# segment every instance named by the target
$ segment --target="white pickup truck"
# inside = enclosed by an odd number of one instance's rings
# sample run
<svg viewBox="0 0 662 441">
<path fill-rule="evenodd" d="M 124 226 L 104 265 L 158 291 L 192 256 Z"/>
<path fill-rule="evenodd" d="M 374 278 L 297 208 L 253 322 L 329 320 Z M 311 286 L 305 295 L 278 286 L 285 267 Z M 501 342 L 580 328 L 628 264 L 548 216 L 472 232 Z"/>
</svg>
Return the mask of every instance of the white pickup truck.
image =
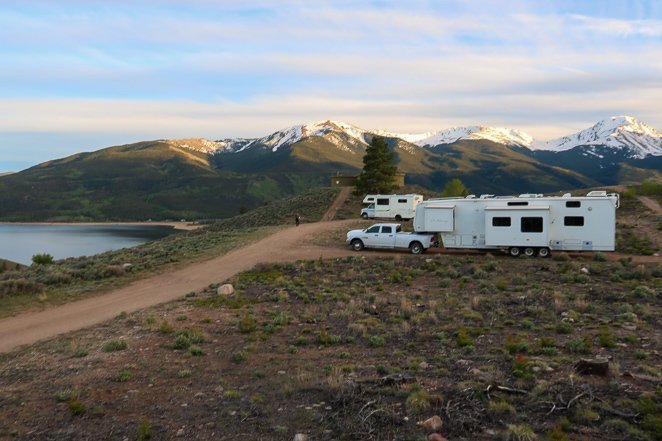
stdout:
<svg viewBox="0 0 662 441">
<path fill-rule="evenodd" d="M 412 254 L 420 254 L 430 247 L 438 245 L 437 239 L 433 234 L 425 233 L 410 233 L 401 231 L 401 225 L 396 223 L 379 223 L 362 230 L 352 230 L 347 233 L 346 243 L 349 244 L 354 251 L 360 251 L 365 248 L 399 249 L 409 249 Z"/>
</svg>

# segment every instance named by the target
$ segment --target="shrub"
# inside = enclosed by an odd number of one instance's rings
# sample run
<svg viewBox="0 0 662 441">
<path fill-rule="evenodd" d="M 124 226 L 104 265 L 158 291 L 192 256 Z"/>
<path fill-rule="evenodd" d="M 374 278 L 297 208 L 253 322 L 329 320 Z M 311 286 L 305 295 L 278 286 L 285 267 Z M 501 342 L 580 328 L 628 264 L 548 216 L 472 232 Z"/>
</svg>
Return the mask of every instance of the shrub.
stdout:
<svg viewBox="0 0 662 441">
<path fill-rule="evenodd" d="M 456 342 L 459 347 L 464 347 L 473 346 L 473 340 L 468 334 L 467 330 L 465 328 L 461 328 L 457 331 L 456 338 Z"/>
<path fill-rule="evenodd" d="M 77 399 L 74 399 L 70 400 L 68 405 L 69 409 L 74 416 L 79 416 L 83 414 L 85 412 L 86 408 L 85 404 L 81 402 Z"/>
<path fill-rule="evenodd" d="M 55 258 L 51 255 L 47 253 L 39 253 L 41 254 L 36 254 L 32 256 L 32 260 L 33 264 L 38 265 L 48 265 L 53 263 Z"/>
<path fill-rule="evenodd" d="M 235 351 L 237 352 L 233 352 L 231 356 L 231 360 L 236 363 L 240 363 L 246 360 L 247 356 L 246 352 L 242 351 Z"/>
<path fill-rule="evenodd" d="M 173 332 L 175 330 L 174 329 L 170 323 L 168 321 L 164 320 L 161 324 L 159 328 L 159 331 L 163 334 L 168 334 Z"/>
<path fill-rule="evenodd" d="M 572 324 L 568 322 L 561 322 L 556 325 L 555 329 L 558 334 L 569 334 L 573 332 L 574 328 Z"/>
<path fill-rule="evenodd" d="M 428 392 L 424 389 L 420 387 L 417 387 L 410 393 L 406 400 L 406 407 L 408 412 L 412 414 L 419 414 L 430 409 L 431 405 L 431 398 Z"/>
<path fill-rule="evenodd" d="M 242 333 L 251 333 L 257 329 L 257 322 L 255 318 L 250 314 L 244 314 L 238 325 L 239 331 Z"/>
<path fill-rule="evenodd" d="M 374 335 L 369 338 L 368 342 L 368 346 L 373 348 L 385 346 L 386 342 L 384 337 L 380 335 Z"/>
<path fill-rule="evenodd" d="M 109 340 L 103 344 L 102 349 L 105 352 L 113 352 L 127 349 L 128 345 L 126 341 L 122 340 Z"/>
<path fill-rule="evenodd" d="M 141 423 L 138 428 L 138 440 L 141 441 L 147 440 L 152 438 L 153 434 L 150 421 L 146 419 L 141 422 Z"/>
</svg>

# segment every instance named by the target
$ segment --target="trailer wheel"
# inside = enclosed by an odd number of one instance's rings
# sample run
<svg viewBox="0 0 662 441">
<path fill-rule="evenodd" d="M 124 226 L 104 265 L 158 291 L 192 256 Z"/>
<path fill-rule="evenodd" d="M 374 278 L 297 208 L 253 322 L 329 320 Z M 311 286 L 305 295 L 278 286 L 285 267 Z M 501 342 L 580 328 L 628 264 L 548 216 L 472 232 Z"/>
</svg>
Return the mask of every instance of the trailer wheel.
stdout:
<svg viewBox="0 0 662 441">
<path fill-rule="evenodd" d="M 510 249 L 509 247 L 509 252 L 510 256 L 514 257 L 518 257 L 520 255 L 521 251 L 519 248 L 515 247 L 511 247 Z"/>
<path fill-rule="evenodd" d="M 530 247 L 526 247 L 524 250 L 524 252 L 525 256 L 529 257 L 533 257 L 535 254 L 535 248 Z"/>
<path fill-rule="evenodd" d="M 399 222 L 403 221 L 402 220 L 401 214 L 400 216 L 399 214 L 395 216 L 395 220 Z"/>
<path fill-rule="evenodd" d="M 538 255 L 543 258 L 545 258 L 549 257 L 550 253 L 550 249 L 546 247 L 545 247 L 538 249 Z"/>
<path fill-rule="evenodd" d="M 360 251 L 363 250 L 364 246 L 364 245 L 362 241 L 358 239 L 355 239 L 350 243 L 352 250 L 356 251 Z"/>
<path fill-rule="evenodd" d="M 412 242 L 409 247 L 411 253 L 414 254 L 421 254 L 424 250 L 424 249 L 421 243 L 419 242 Z"/>
<path fill-rule="evenodd" d="M 368 219 L 368 214 L 366 213 L 362 213 L 361 216 L 363 219 Z"/>
</svg>

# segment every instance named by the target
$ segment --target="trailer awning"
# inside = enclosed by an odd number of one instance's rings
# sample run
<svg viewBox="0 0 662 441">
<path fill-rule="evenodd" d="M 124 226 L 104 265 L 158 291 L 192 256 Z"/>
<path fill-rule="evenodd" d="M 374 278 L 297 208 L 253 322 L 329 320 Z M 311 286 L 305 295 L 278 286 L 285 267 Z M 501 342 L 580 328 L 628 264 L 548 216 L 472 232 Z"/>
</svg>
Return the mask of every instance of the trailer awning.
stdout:
<svg viewBox="0 0 662 441">
<path fill-rule="evenodd" d="M 438 204 L 440 205 L 426 205 L 425 204 L 424 209 L 454 209 L 455 207 L 455 205 L 447 205 L 449 204 L 444 205 Z"/>
<path fill-rule="evenodd" d="M 491 206 L 485 207 L 485 211 L 534 211 L 539 210 L 549 211 L 550 207 L 549 206 L 535 205 L 533 206 Z"/>
</svg>

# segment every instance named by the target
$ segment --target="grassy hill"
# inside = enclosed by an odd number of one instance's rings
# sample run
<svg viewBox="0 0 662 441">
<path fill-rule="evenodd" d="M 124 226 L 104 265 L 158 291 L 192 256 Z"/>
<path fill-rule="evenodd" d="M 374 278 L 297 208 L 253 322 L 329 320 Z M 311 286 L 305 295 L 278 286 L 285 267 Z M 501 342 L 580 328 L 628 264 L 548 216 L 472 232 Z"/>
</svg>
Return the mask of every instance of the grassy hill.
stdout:
<svg viewBox="0 0 662 441">
<path fill-rule="evenodd" d="M 106 221 L 121 220 L 223 218 L 232 216 L 270 201 L 295 194 L 310 188 L 325 185 L 326 180 L 322 170 L 314 169 L 301 173 L 281 162 L 282 166 L 250 173 L 244 171 L 242 164 L 236 164 L 232 167 L 214 166 L 207 155 L 171 145 L 162 140 L 108 148 L 92 153 L 84 153 L 45 163 L 21 172 L 0 178 L 0 219 L 12 221 Z M 279 164 L 278 159 L 264 157 L 265 165 Z M 256 167 L 260 167 L 259 158 L 244 158 Z"/>
<path fill-rule="evenodd" d="M 226 218 L 275 200 L 298 194 L 309 189 L 328 185 L 329 178 L 337 174 L 354 175 L 361 172 L 365 145 L 341 132 L 323 136 L 308 137 L 292 145 L 281 146 L 274 152 L 271 147 L 258 145 L 237 153 L 221 153 L 210 155 L 185 148 L 174 142 L 151 141 L 113 147 L 47 162 L 18 173 L 0 177 L 0 221 L 98 221 Z M 636 161 L 609 172 L 609 176 L 600 178 L 595 168 L 586 175 L 540 161 L 530 153 L 487 141 L 466 140 L 428 150 L 395 138 L 388 138 L 388 142 L 394 152 L 399 170 L 406 173 L 406 183 L 424 187 L 438 193 L 450 179 L 460 178 L 473 193 L 512 194 L 534 192 L 538 193 L 593 186 L 623 179 L 634 180 L 660 174 L 654 163 L 649 170 Z"/>
<path fill-rule="evenodd" d="M 448 180 L 459 177 L 471 191 L 476 193 L 513 194 L 528 192 L 543 192 L 556 191 L 563 188 L 579 188 L 596 185 L 597 181 L 566 169 L 545 164 L 521 152 L 487 140 L 464 140 L 448 145 L 442 145 L 432 149 L 432 154 L 428 159 L 432 172 L 425 174 L 416 174 L 411 177 L 411 181 L 429 188 L 441 189 Z"/>
</svg>

